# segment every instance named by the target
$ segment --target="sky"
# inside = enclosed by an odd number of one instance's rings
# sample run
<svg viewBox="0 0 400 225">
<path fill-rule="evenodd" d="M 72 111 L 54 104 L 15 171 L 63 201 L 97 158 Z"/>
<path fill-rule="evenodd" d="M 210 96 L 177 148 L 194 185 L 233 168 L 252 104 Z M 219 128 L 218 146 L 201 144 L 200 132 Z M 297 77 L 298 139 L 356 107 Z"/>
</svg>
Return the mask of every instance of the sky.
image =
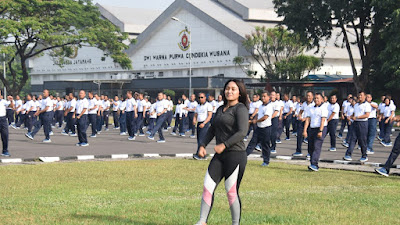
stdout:
<svg viewBox="0 0 400 225">
<path fill-rule="evenodd" d="M 122 7 L 133 8 L 155 9 L 160 10 L 164 10 L 175 0 L 93 0 L 94 5 L 95 4 L 97 3 L 105 5 Z"/>
</svg>

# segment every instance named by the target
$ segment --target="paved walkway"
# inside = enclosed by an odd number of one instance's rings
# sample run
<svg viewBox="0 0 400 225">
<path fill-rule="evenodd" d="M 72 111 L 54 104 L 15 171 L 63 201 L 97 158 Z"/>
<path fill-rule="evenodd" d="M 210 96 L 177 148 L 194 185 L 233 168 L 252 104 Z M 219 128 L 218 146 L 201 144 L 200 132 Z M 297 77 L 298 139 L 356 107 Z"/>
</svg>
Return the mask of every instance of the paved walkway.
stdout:
<svg viewBox="0 0 400 225">
<path fill-rule="evenodd" d="M 75 157 L 79 155 L 109 156 L 116 154 L 138 155 L 149 154 L 163 154 L 167 155 L 184 154 L 191 154 L 196 152 L 196 139 L 191 139 L 188 134 L 186 137 L 173 136 L 168 132 L 164 132 L 166 143 L 157 143 L 144 137 L 136 137 L 136 141 L 128 141 L 126 136 L 119 136 L 119 130 L 114 130 L 111 125 L 109 131 L 104 131 L 95 138 L 89 138 L 89 147 L 76 147 L 75 145 L 78 141 L 77 137 L 73 137 L 61 135 L 61 129 L 53 129 L 54 134 L 51 138 L 53 143 L 41 143 L 44 138 L 43 130 L 40 130 L 33 141 L 28 139 L 24 135 L 27 131 L 23 129 L 17 130 L 10 128 L 10 133 L 9 150 L 12 158 L 19 158 L 23 160 L 34 160 L 40 157 Z M 329 152 L 329 136 L 326 137 L 323 147 L 323 151 L 321 155 L 321 161 L 328 162 L 344 163 L 342 160 L 346 150 L 341 144 L 341 139 L 337 139 L 338 146 L 336 152 Z M 296 146 L 296 137 L 292 136 L 290 141 L 281 140 L 283 143 L 277 145 L 277 155 L 279 159 L 290 159 L 291 154 L 295 152 Z M 385 148 L 375 141 L 374 148 L 375 154 L 369 156 L 369 164 L 378 165 L 385 162 L 390 153 L 391 148 Z M 361 156 L 360 150 L 356 149 L 354 151 L 352 164 L 359 164 L 358 160 Z M 209 154 L 213 153 L 214 140 L 207 149 Z M 303 153 L 306 154 L 307 150 L 307 145 L 303 143 Z M 392 142 L 397 135 L 398 132 L 393 133 Z M 396 160 L 395 164 L 400 164 L 400 159 Z M 158 134 L 154 137 L 157 141 Z M 259 154 L 255 150 L 253 154 Z"/>
</svg>

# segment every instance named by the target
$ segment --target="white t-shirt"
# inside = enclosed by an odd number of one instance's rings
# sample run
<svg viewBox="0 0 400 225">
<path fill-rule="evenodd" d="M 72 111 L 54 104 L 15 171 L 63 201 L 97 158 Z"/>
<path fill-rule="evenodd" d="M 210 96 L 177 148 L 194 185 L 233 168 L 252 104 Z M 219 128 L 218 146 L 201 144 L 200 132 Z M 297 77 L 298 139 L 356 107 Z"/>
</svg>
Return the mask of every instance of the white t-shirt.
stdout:
<svg viewBox="0 0 400 225">
<path fill-rule="evenodd" d="M 371 110 L 369 118 L 376 118 L 377 116 L 377 109 L 373 107 L 372 106 L 372 105 L 377 106 L 379 105 L 375 102 L 371 102 L 370 105 L 371 103 Z"/>
<path fill-rule="evenodd" d="M 131 99 L 127 99 L 126 102 L 126 110 L 124 111 L 129 112 L 135 111 L 134 110 L 134 108 L 137 104 L 135 99 L 133 98 L 129 98 Z"/>
<path fill-rule="evenodd" d="M 280 116 L 281 103 L 280 105 L 279 101 L 275 100 L 277 101 L 271 102 L 273 105 L 272 105 L 274 113 L 276 111 L 278 112 L 276 116 L 275 117 L 275 118 Z"/>
<path fill-rule="evenodd" d="M 340 107 L 338 103 L 334 103 L 336 104 L 328 104 L 327 108 L 328 110 L 328 118 L 330 117 L 332 113 L 335 113 L 332 119 L 339 119 L 339 117 Z"/>
<path fill-rule="evenodd" d="M 113 104 L 113 111 L 118 111 L 119 107 L 119 106 L 121 103 L 121 102 L 119 99 L 118 101 L 114 101 Z"/>
<path fill-rule="evenodd" d="M 383 114 L 385 118 L 390 117 L 392 113 L 393 109 L 392 111 L 393 108 L 389 105 L 389 106 L 384 105 L 386 106 L 383 108 Z"/>
<path fill-rule="evenodd" d="M 310 107 L 314 107 L 316 105 L 314 104 L 316 103 L 312 102 L 309 104 L 308 105 L 306 100 L 305 103 L 304 101 L 302 105 L 301 103 L 301 110 L 303 110 L 301 117 L 304 119 L 305 117 L 306 119 L 306 113 Z"/>
<path fill-rule="evenodd" d="M 287 100 L 289 101 L 284 102 L 283 107 L 284 105 L 283 111 L 284 115 L 285 113 L 289 113 L 291 108 L 292 110 L 294 109 L 294 105 L 292 101 L 291 100 Z"/>
<path fill-rule="evenodd" d="M 218 105 L 217 108 L 222 107 L 220 106 L 224 105 L 224 101 L 217 102 Z"/>
<path fill-rule="evenodd" d="M 201 123 L 202 122 L 203 122 L 207 119 L 208 115 L 208 112 L 212 112 L 213 110 L 213 108 L 211 104 L 207 102 L 204 103 L 206 104 L 200 105 L 202 104 L 198 104 L 196 108 L 195 113 L 197 113 L 197 121 Z"/>
<path fill-rule="evenodd" d="M 155 119 L 157 118 L 156 105 L 156 103 L 153 103 L 150 107 L 150 118 Z M 152 113 L 154 114 L 151 114 Z"/>
<path fill-rule="evenodd" d="M 161 112 L 165 110 L 163 109 L 168 109 L 168 102 L 165 100 L 160 100 L 162 101 L 157 101 L 155 104 L 157 105 L 155 106 L 156 112 L 157 114 L 161 113 Z"/>
<path fill-rule="evenodd" d="M 144 107 L 146 107 L 146 102 L 143 98 L 143 100 L 138 100 L 137 102 L 138 112 L 143 112 L 144 111 Z"/>
<path fill-rule="evenodd" d="M 47 99 L 42 99 L 40 108 L 42 109 L 40 110 L 44 110 L 48 105 L 48 110 L 47 108 L 46 112 L 49 112 L 53 110 L 53 106 L 54 106 L 53 102 L 50 98 L 50 97 L 45 98 Z"/>
<path fill-rule="evenodd" d="M 255 111 L 257 109 L 263 104 L 262 101 L 259 100 L 255 102 L 253 101 L 251 102 L 249 106 L 249 114 L 252 115 Z"/>
<path fill-rule="evenodd" d="M 16 110 L 19 110 L 22 105 L 23 105 L 22 100 L 16 100 L 15 102 L 15 106 Z"/>
<path fill-rule="evenodd" d="M 167 111 L 172 111 L 173 109 L 173 107 L 174 105 L 172 100 L 166 100 L 168 104 L 168 105 Z"/>
<path fill-rule="evenodd" d="M 192 103 L 190 100 L 187 106 L 188 109 L 192 109 L 195 110 L 198 104 L 197 101 L 193 101 Z M 195 112 L 193 111 L 188 111 L 191 112 Z"/>
<path fill-rule="evenodd" d="M 3 99 L 1 99 L 0 102 L 0 117 L 5 117 L 6 115 L 6 108 L 9 106 L 10 102 Z"/>
<path fill-rule="evenodd" d="M 88 104 L 88 109 L 89 111 L 88 114 L 97 114 L 99 108 L 100 102 L 95 99 L 96 98 L 91 98 L 93 99 L 89 99 L 88 102 L 89 106 Z M 93 107 L 98 106 L 94 109 L 91 108 L 95 108 Z M 89 110 L 91 109 L 93 110 Z"/>
<path fill-rule="evenodd" d="M 351 106 L 351 103 L 349 101 L 345 100 L 344 102 L 343 100 L 342 107 L 343 109 L 343 113 L 346 113 L 348 105 L 349 106 Z"/>
<path fill-rule="evenodd" d="M 85 98 L 83 99 L 79 99 L 76 103 L 76 113 L 77 115 L 82 113 L 83 109 L 88 109 L 89 105 L 89 101 Z M 88 114 L 88 110 L 87 110 L 83 113 L 84 115 Z"/>
<path fill-rule="evenodd" d="M 119 105 L 119 110 L 122 111 L 126 109 L 126 100 L 122 101 L 121 102 Z"/>
<path fill-rule="evenodd" d="M 210 102 L 210 103 L 213 108 L 213 112 L 211 113 L 216 113 L 217 110 L 219 106 L 217 101 L 214 100 Z"/>
<path fill-rule="evenodd" d="M 182 104 L 177 104 L 175 110 L 175 118 L 177 116 L 182 117 L 182 114 L 184 105 Z"/>
<path fill-rule="evenodd" d="M 363 103 L 357 103 L 354 108 L 354 113 L 355 117 L 358 117 L 364 115 L 366 113 L 370 113 L 372 108 L 370 104 L 366 101 Z M 368 118 L 364 118 L 366 119 L 357 119 L 354 121 L 368 121 Z"/>
<path fill-rule="evenodd" d="M 57 110 L 63 110 L 64 108 L 63 109 L 64 105 L 64 102 L 62 101 L 58 101 L 56 105 Z"/>
<path fill-rule="evenodd" d="M 108 100 L 103 100 L 103 110 L 105 111 L 109 111 L 110 107 L 110 101 Z"/>
<path fill-rule="evenodd" d="M 310 118 L 310 127 L 313 128 L 320 128 L 321 124 L 321 120 L 322 118 L 326 118 L 325 123 L 324 121 L 324 126 L 327 126 L 327 120 L 328 112 L 327 108 L 321 105 L 319 106 L 308 107 L 306 114 L 307 115 L 305 116 Z"/>
<path fill-rule="evenodd" d="M 271 102 L 265 105 L 263 103 L 259 108 L 258 114 L 257 118 L 260 119 L 265 116 L 267 115 L 268 117 L 267 119 L 261 122 L 257 122 L 257 126 L 261 128 L 263 128 L 268 127 L 272 125 L 272 114 L 274 113 L 273 106 L 274 108 L 274 104 Z"/>
<path fill-rule="evenodd" d="M 70 112 L 75 112 L 76 106 L 77 101 L 76 100 L 74 97 L 70 102 L 69 106 L 71 106 L 68 108 L 72 108 Z"/>
</svg>

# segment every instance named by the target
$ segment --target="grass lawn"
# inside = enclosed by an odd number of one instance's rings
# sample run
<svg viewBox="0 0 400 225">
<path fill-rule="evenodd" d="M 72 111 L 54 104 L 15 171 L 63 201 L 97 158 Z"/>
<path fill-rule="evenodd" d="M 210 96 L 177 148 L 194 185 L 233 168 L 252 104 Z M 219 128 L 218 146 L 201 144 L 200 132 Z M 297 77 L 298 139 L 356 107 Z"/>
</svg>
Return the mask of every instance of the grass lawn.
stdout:
<svg viewBox="0 0 400 225">
<path fill-rule="evenodd" d="M 18 165 L 0 166 L 0 224 L 138 224 L 142 225 L 177 224 L 194 224 L 198 219 L 203 180 L 209 161 L 198 161 L 179 159 L 162 159 L 158 160 L 142 160 L 62 163 L 30 165 Z M 316 173 L 308 172 L 304 166 L 290 165 L 283 163 L 271 163 L 269 168 L 261 168 L 258 161 L 249 161 L 240 190 L 243 205 L 242 224 L 400 224 L 400 177 L 396 176 L 385 178 L 374 174 L 323 169 Z M 214 207 L 209 220 L 209 224 L 230 224 L 230 213 L 224 186 L 221 182 L 216 192 Z"/>
</svg>

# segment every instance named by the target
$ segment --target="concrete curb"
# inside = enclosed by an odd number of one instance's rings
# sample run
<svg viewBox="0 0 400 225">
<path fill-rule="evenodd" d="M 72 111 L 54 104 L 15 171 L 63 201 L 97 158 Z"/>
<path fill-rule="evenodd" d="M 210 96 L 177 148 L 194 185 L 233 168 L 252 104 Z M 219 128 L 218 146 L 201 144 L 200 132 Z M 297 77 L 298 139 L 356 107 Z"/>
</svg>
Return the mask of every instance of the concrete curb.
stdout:
<svg viewBox="0 0 400 225">
<path fill-rule="evenodd" d="M 118 159 L 141 158 L 160 158 L 164 157 L 181 158 L 192 158 L 194 154 L 190 153 L 169 154 L 147 153 L 142 154 L 123 154 L 101 155 L 83 155 L 63 157 L 48 157 L 28 158 L 24 159 L 20 158 L 6 158 L 0 159 L 0 164 L 15 164 L 27 162 L 41 162 L 48 163 L 64 161 L 87 161 L 99 159 Z M 358 161 L 332 160 L 330 159 L 320 159 L 320 162 L 336 164 L 351 165 L 360 165 L 374 167 L 381 167 L 385 164 L 373 162 L 368 162 L 362 163 Z M 305 161 L 308 159 L 305 157 L 298 157 L 279 155 L 271 155 L 270 158 L 273 159 L 284 160 L 288 161 L 293 160 L 301 161 Z M 261 155 L 257 154 L 251 154 L 247 157 L 253 159 L 257 158 L 261 158 Z M 400 169 L 400 165 L 393 165 L 392 168 Z M 214 154 L 210 154 L 209 157 L 215 156 Z"/>
</svg>

